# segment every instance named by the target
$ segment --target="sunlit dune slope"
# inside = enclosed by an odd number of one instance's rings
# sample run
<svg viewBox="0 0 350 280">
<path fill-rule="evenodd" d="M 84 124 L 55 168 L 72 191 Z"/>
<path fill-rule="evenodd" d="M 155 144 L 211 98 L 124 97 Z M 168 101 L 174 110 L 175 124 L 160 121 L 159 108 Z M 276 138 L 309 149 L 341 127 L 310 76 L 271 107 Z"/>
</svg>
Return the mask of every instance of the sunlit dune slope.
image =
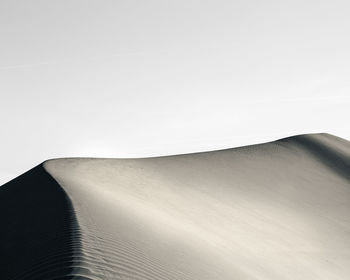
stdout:
<svg viewBox="0 0 350 280">
<path fill-rule="evenodd" d="M 328 134 L 311 134 L 292 137 L 269 143 L 225 150 L 172 156 L 135 159 L 105 159 L 73 158 L 49 160 L 0 188 L 1 225 L 0 234 L 0 273 L 1 279 L 168 279 L 211 280 L 254 279 L 273 280 L 296 279 L 311 280 L 350 279 L 350 142 Z"/>
</svg>

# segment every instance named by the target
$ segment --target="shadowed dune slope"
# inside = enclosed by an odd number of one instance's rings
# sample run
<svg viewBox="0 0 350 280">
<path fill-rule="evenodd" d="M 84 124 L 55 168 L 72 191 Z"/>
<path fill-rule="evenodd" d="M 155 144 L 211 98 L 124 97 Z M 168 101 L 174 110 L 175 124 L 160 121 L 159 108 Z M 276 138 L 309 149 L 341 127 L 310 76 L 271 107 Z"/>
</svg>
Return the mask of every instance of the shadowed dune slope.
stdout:
<svg viewBox="0 0 350 280">
<path fill-rule="evenodd" d="M 103 159 L 73 158 L 49 160 L 0 188 L 1 225 L 0 234 L 1 279 L 80 279 L 205 280 L 214 279 L 311 280 L 350 279 L 350 142 L 328 134 L 311 134 L 286 138 L 270 143 L 217 151 L 171 156 L 135 159 Z"/>
<path fill-rule="evenodd" d="M 80 240 L 75 217 L 70 200 L 64 191 L 44 169 L 41 164 L 19 177 L 0 187 L 0 219 L 1 223 L 0 232 L 0 279 L 69 279 L 74 269 L 75 263 L 74 256 L 80 249 Z"/>
</svg>

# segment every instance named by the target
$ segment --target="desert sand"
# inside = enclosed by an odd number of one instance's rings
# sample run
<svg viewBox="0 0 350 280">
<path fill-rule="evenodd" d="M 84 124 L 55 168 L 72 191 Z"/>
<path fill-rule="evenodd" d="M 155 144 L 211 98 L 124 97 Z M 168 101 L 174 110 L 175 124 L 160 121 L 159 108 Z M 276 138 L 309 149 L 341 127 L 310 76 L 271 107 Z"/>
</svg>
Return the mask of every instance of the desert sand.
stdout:
<svg viewBox="0 0 350 280">
<path fill-rule="evenodd" d="M 85 279 L 214 280 L 252 279 L 267 280 L 316 280 L 350 279 L 350 143 L 346 140 L 327 134 L 310 134 L 291 137 L 268 143 L 225 150 L 162 157 L 127 159 L 67 158 L 49 160 L 0 187 L 0 213 L 1 217 L 0 240 L 0 279 Z"/>
</svg>

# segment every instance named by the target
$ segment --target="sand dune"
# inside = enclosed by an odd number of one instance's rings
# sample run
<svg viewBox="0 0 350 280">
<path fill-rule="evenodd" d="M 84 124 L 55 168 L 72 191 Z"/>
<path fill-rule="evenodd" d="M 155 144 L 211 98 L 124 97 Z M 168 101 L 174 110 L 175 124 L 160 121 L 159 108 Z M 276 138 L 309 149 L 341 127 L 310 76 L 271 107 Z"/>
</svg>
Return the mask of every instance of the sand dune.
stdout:
<svg viewBox="0 0 350 280">
<path fill-rule="evenodd" d="M 7 279 L 165 279 L 197 280 L 216 279 L 260 279 L 267 280 L 296 279 L 311 280 L 350 279 L 350 142 L 328 134 L 315 134 L 291 137 L 270 143 L 217 151 L 162 157 L 135 159 L 101 159 L 73 158 L 49 160 L 31 170 L 0 188 L 0 213 L 1 217 L 0 240 L 0 279 Z"/>
</svg>

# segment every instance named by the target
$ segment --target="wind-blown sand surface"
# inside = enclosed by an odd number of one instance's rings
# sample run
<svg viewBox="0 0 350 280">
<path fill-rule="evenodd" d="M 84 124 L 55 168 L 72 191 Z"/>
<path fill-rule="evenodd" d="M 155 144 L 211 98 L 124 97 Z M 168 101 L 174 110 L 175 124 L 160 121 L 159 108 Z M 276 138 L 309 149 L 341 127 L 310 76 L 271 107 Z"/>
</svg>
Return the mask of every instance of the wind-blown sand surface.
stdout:
<svg viewBox="0 0 350 280">
<path fill-rule="evenodd" d="M 1 227 L 0 232 L 0 279 L 179 279 L 204 280 L 208 279 L 311 280 L 350 279 L 350 142 L 328 134 L 314 134 L 297 136 L 259 145 L 209 152 L 173 156 L 137 159 L 61 159 L 49 160 L 0 188 Z"/>
</svg>

